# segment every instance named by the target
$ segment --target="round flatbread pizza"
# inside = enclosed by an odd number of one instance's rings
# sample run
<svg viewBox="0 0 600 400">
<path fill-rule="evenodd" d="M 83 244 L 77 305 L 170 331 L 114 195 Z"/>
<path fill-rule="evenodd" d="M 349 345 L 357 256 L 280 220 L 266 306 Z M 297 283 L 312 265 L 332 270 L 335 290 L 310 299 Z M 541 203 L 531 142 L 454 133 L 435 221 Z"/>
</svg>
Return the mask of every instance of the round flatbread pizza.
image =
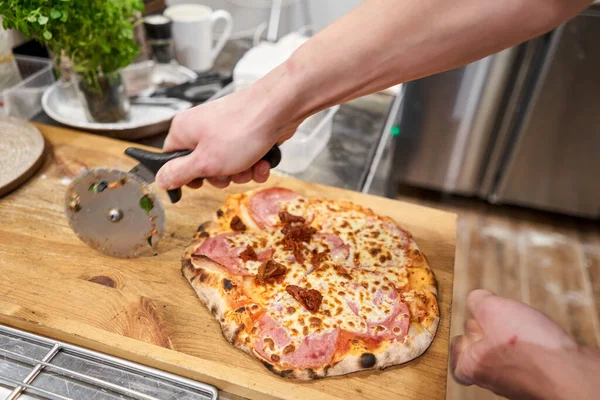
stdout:
<svg viewBox="0 0 600 400">
<path fill-rule="evenodd" d="M 185 251 L 182 261 L 182 271 L 203 303 L 219 321 L 224 336 L 231 344 L 258 359 L 271 371 L 283 377 L 302 379 L 314 379 L 372 369 L 381 369 L 412 360 L 422 354 L 430 345 L 435 335 L 439 319 L 435 278 L 425 257 L 409 234 L 389 218 L 380 216 L 370 210 L 350 202 L 303 196 L 291 190 L 275 187 L 230 196 L 216 213 L 215 220 L 200 226 L 191 245 Z"/>
</svg>

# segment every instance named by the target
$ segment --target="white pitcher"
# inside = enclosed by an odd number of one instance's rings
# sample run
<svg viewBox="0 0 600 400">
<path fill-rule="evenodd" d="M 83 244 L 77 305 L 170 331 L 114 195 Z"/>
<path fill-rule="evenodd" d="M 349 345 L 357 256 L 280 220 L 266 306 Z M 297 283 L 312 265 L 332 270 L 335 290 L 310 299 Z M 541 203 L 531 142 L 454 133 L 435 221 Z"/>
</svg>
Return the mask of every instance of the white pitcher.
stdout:
<svg viewBox="0 0 600 400">
<path fill-rule="evenodd" d="M 176 58 L 180 64 L 197 72 L 204 72 L 212 68 L 215 60 L 222 50 L 231 35 L 233 22 L 230 14 L 224 10 L 213 11 L 210 7 L 198 4 L 179 4 L 168 7 L 163 14 L 173 21 L 172 32 L 175 48 Z M 213 45 L 213 32 L 215 24 L 222 19 L 226 25 L 224 30 L 217 43 Z"/>
</svg>

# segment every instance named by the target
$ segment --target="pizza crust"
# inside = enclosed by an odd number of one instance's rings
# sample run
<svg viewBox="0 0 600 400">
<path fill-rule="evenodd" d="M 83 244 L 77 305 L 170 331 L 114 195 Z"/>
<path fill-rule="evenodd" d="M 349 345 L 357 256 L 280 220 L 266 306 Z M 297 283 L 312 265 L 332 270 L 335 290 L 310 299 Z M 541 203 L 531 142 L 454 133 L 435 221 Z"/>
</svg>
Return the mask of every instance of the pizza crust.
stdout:
<svg viewBox="0 0 600 400">
<path fill-rule="evenodd" d="M 272 372 L 284 378 L 295 378 L 301 380 L 312 380 L 370 370 L 383 370 L 390 367 L 411 361 L 419 357 L 429 348 L 433 341 L 439 322 L 438 316 L 429 328 L 422 327 L 418 324 L 412 325 L 409 331 L 409 340 L 405 342 L 399 342 L 391 343 L 387 349 L 379 353 L 363 352 L 356 354 L 349 354 L 339 362 L 332 365 L 327 365 L 321 368 L 289 369 L 283 369 L 279 368 L 263 358 L 260 354 L 255 351 L 251 350 L 251 353 L 257 358 L 262 360 L 264 365 Z M 248 349 L 242 349 L 248 353 Z"/>
<path fill-rule="evenodd" d="M 238 285 L 219 273 L 211 272 L 211 270 L 215 266 L 210 266 L 211 260 L 204 260 L 200 264 L 208 268 L 197 268 L 191 260 L 187 250 L 182 261 L 183 266 L 182 271 L 184 277 L 188 280 L 198 296 L 202 304 L 210 311 L 220 324 L 222 333 L 226 340 L 237 347 L 241 347 L 234 341 L 235 333 L 239 332 L 240 326 L 234 319 L 225 319 L 226 313 L 230 308 L 230 305 L 238 295 Z M 198 247 L 195 243 L 191 248 Z M 241 350 L 249 351 L 243 348 Z M 227 294 L 232 291 L 231 295 Z"/>
<path fill-rule="evenodd" d="M 415 326 L 411 326 L 407 342 L 399 342 L 391 343 L 386 350 L 378 354 L 370 353 L 363 353 L 359 355 L 351 355 L 347 357 L 327 371 L 327 376 L 343 375 L 358 371 L 373 369 L 377 369 L 382 370 L 392 366 L 402 364 L 417 358 L 427 350 L 433 341 L 438 322 L 437 321 L 432 325 L 433 331 L 433 335 L 429 329 L 419 329 Z"/>
</svg>

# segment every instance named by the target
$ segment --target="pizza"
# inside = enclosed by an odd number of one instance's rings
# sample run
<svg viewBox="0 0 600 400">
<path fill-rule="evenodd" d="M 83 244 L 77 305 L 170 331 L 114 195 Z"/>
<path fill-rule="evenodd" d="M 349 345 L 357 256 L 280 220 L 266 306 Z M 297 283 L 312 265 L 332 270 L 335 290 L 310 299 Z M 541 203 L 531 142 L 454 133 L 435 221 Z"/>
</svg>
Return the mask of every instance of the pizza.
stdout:
<svg viewBox="0 0 600 400">
<path fill-rule="evenodd" d="M 281 376 L 307 380 L 371 369 L 381 369 L 412 360 L 422 354 L 430 345 L 435 335 L 439 319 L 435 278 L 424 255 L 410 235 L 392 220 L 351 202 L 304 196 L 287 189 L 275 187 L 229 196 L 212 221 L 201 225 L 182 259 L 182 272 L 195 290 L 204 306 L 218 319 L 224 336 L 231 344 L 258 359 L 271 371 Z"/>
</svg>

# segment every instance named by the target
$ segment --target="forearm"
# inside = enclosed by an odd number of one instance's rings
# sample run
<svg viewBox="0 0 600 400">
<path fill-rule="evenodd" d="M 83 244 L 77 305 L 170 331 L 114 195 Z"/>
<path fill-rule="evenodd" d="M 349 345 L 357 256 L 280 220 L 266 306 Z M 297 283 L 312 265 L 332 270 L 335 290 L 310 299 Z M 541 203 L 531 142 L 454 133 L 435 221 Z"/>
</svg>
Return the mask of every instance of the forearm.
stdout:
<svg viewBox="0 0 600 400">
<path fill-rule="evenodd" d="M 404 82 L 455 68 L 517 44 L 544 33 L 573 17 L 593 1 L 589 0 L 506 0 L 500 1 L 478 0 L 368 0 L 351 12 L 322 31 L 297 50 L 293 56 L 259 83 L 263 90 L 278 98 L 287 100 L 281 109 L 287 118 L 301 119 L 330 106 Z"/>
</svg>

